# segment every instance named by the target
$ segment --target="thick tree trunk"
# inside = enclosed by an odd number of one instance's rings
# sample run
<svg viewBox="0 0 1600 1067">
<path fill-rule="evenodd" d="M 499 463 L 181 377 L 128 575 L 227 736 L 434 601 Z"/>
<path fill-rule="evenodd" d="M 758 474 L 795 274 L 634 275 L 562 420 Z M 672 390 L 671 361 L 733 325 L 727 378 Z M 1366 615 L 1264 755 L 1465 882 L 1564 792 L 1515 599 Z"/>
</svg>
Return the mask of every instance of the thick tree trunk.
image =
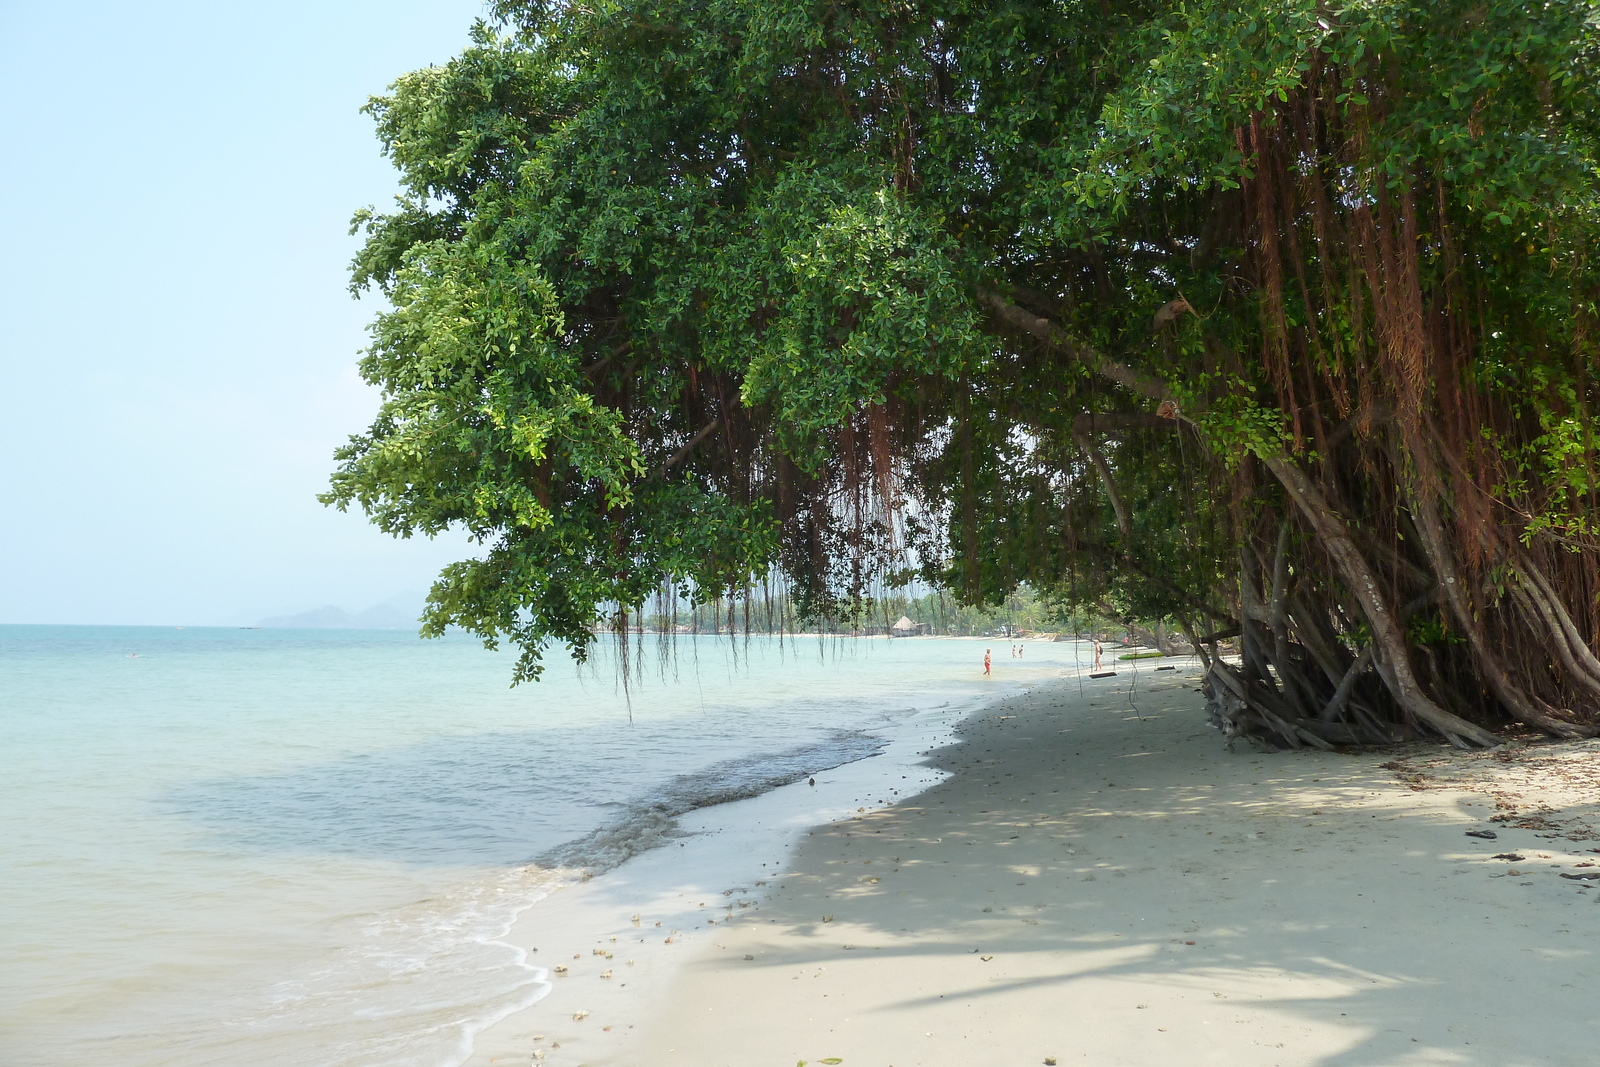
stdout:
<svg viewBox="0 0 1600 1067">
<path fill-rule="evenodd" d="M 1355 596 L 1370 627 L 1378 670 L 1403 712 L 1412 720 L 1442 735 L 1452 744 L 1464 748 L 1498 746 L 1501 742 L 1494 734 L 1444 709 L 1427 694 L 1415 676 L 1404 634 L 1385 599 L 1376 574 L 1358 549 L 1342 517 L 1332 507 L 1312 480 L 1285 454 L 1265 460 L 1266 465 L 1293 500 Z"/>
<path fill-rule="evenodd" d="M 1510 677 L 1497 652 L 1485 636 L 1478 613 L 1470 600 L 1470 592 L 1459 574 L 1435 506 L 1413 485 L 1407 485 L 1408 502 L 1421 544 L 1438 579 L 1446 601 L 1473 654 L 1474 664 L 1503 708 L 1516 720 L 1558 736 L 1570 738 L 1595 736 L 1600 730 L 1565 721 L 1553 708 L 1523 691 Z"/>
<path fill-rule="evenodd" d="M 1575 685 L 1589 694 L 1591 699 L 1600 698 L 1600 663 L 1582 639 L 1559 597 L 1531 559 L 1518 560 L 1514 568 L 1523 594 L 1534 607 L 1534 617 L 1544 625 L 1551 637 L 1551 645 Z"/>
<path fill-rule="evenodd" d="M 1459 747 L 1494 747 L 1501 742 L 1493 733 L 1445 708 L 1426 689 L 1413 662 L 1404 627 L 1407 616 L 1440 597 L 1471 643 L 1474 671 L 1516 719 L 1560 736 L 1592 736 L 1600 728 L 1579 724 L 1515 683 L 1476 619 L 1468 592 L 1450 562 L 1449 543 L 1436 519 L 1421 539 L 1432 573 L 1381 539 L 1361 537 L 1292 458 L 1281 455 L 1264 460 L 1355 600 L 1351 605 L 1302 604 L 1284 573 L 1287 529 L 1281 529 L 1272 562 L 1241 557 L 1243 663 L 1237 669 L 1213 658 L 1205 684 L 1214 720 L 1232 738 L 1262 730 L 1288 744 L 1310 743 L 1301 734 L 1309 731 L 1323 741 L 1347 737 L 1353 742 L 1392 740 L 1395 732 L 1376 697 L 1380 691 L 1362 692 L 1371 667 L 1408 724 L 1435 732 Z M 1141 396 L 1162 402 L 1173 398 L 1165 383 L 1108 357 L 1048 320 L 1017 306 L 997 292 L 980 290 L 978 298 L 1007 332 L 1031 335 L 1099 376 Z M 1511 590 L 1536 632 L 1549 634 L 1549 645 L 1572 685 L 1600 700 L 1600 664 L 1550 586 L 1528 560 Z M 1130 518 L 1105 459 L 1076 425 L 1073 433 L 1107 488 L 1127 552 Z M 1386 600 L 1383 583 L 1369 556 L 1412 588 L 1438 585 L 1396 611 Z M 1371 646 L 1353 658 L 1338 637 L 1363 620 L 1372 633 Z M 1320 445 L 1328 455 L 1358 423 L 1353 418 Z M 1371 400 L 1361 411 L 1370 430 L 1383 403 Z M 1259 592 L 1248 572 L 1259 568 L 1272 587 Z M 1155 417 L 1136 413 L 1120 417 L 1143 426 Z M 1433 685 L 1441 684 L 1446 665 L 1432 665 Z M 1192 420 L 1195 412 L 1179 412 L 1179 420 Z"/>
</svg>

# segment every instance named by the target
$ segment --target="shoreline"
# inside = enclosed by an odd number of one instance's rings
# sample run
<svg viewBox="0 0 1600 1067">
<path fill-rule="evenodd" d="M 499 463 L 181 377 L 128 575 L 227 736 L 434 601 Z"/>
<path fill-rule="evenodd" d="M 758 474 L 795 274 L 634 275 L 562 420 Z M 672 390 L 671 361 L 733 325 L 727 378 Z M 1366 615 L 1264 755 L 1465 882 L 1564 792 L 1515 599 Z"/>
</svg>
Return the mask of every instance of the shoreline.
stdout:
<svg viewBox="0 0 1600 1067">
<path fill-rule="evenodd" d="M 1192 668 L 1077 684 L 1072 678 L 985 706 L 959 725 L 960 738 L 925 761 L 946 777 L 908 800 L 813 828 L 786 858 L 782 877 L 713 938 L 700 937 L 665 989 L 610 1047 L 544 1042 L 542 1063 L 738 1067 L 832 1061 L 881 1067 L 970 1063 L 1313 1065 L 1558 1065 L 1591 1063 L 1600 1032 L 1589 1002 L 1600 973 L 1600 882 L 1581 881 L 1600 868 L 1590 835 L 1600 818 L 1592 793 L 1577 820 L 1506 818 L 1493 789 L 1461 789 L 1439 773 L 1421 789 L 1382 766 L 1394 753 L 1228 753 L 1203 718 Z M 1593 743 L 1567 754 L 1587 769 L 1600 755 Z"/>
<path fill-rule="evenodd" d="M 1049 681 L 1037 678 L 996 680 L 999 692 L 925 708 L 890 729 L 880 752 L 816 773 L 815 778 L 678 815 L 673 840 L 634 856 L 618 866 L 562 888 L 524 910 L 500 942 L 525 956 L 544 991 L 518 1010 L 475 1030 L 470 1053 L 444 1067 L 516 1063 L 536 1062 L 598 1064 L 624 1061 L 637 1022 L 668 1002 L 680 970 L 698 949 L 715 949 L 731 918 L 752 914 L 783 869 L 784 859 L 814 826 L 885 808 L 942 780 L 946 773 L 926 765 L 925 755 L 951 742 L 960 723 L 990 706 Z"/>
<path fill-rule="evenodd" d="M 638 685 L 624 690 L 599 655 L 590 668 L 555 672 L 536 688 L 507 689 L 504 662 L 467 639 L 427 643 L 401 632 L 82 629 L 23 628 L 13 645 L 12 777 L 18 802 L 6 810 L 13 850 L 30 858 L 6 885 L 14 929 L 9 934 L 4 1048 L 31 1065 L 77 1063 L 110 1043 L 129 1064 L 200 1067 L 229 1059 L 445 1066 L 541 1014 L 521 1007 L 551 994 L 555 945 L 590 950 L 578 929 L 618 935 L 641 908 L 685 933 L 665 955 L 681 958 L 697 936 L 685 893 L 747 887 L 807 826 L 906 794 L 900 770 L 883 782 L 894 755 L 869 758 L 848 772 L 823 771 L 870 754 L 912 722 L 953 715 L 1057 672 L 1076 646 L 1029 648 L 1028 664 L 1000 662 L 994 680 L 979 677 L 983 646 L 957 642 L 865 643 L 679 641 L 675 660 L 639 662 Z M 788 789 L 789 799 L 715 806 L 817 773 L 820 786 Z M 726 857 L 704 842 L 725 817 L 741 845 Z M 85 955 L 81 925 L 92 914 L 104 943 Z M 632 899 L 582 910 L 610 886 L 623 886 Z M 669 984 L 626 978 L 626 998 Z M 540 932 L 551 907 L 575 921 Z M 619 875 L 600 874 L 634 855 L 648 856 Z"/>
</svg>

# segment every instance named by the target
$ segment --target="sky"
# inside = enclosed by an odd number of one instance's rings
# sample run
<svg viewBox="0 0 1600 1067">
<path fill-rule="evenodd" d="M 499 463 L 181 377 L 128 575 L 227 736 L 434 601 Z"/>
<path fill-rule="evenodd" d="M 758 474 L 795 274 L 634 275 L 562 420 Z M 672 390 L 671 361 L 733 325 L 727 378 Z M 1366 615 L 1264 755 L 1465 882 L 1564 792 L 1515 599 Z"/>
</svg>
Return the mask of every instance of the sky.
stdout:
<svg viewBox="0 0 1600 1067">
<path fill-rule="evenodd" d="M 160 0 L 55 4 L 0 1 L 0 623 L 229 625 L 330 604 L 357 611 L 394 598 L 418 601 L 440 566 L 475 552 L 463 537 L 399 541 L 317 502 L 339 443 L 366 426 L 379 400 L 354 369 L 378 301 L 349 296 L 346 269 L 357 247 L 347 222 L 359 206 L 392 204 L 397 181 L 360 107 L 405 71 L 444 62 L 461 49 L 483 0 L 293 0 L 241 5 Z"/>
</svg>

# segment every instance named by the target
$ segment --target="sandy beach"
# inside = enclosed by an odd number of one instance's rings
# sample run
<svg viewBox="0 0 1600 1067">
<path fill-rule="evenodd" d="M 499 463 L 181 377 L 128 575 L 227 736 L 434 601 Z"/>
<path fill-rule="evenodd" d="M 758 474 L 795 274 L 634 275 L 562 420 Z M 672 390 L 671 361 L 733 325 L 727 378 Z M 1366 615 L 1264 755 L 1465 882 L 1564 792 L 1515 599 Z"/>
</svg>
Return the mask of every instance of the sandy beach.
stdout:
<svg viewBox="0 0 1600 1067">
<path fill-rule="evenodd" d="M 1537 1065 L 1597 1063 L 1600 1023 L 1591 1006 L 1600 968 L 1599 744 L 1549 745 L 1466 757 L 1423 746 L 1397 754 L 1228 752 L 1203 720 L 1194 667 L 1164 672 L 1122 664 L 1118 678 L 1060 680 L 988 707 L 959 725 L 959 739 L 924 759 L 941 782 L 898 802 L 868 761 L 823 776 L 839 802 L 869 792 L 856 812 L 797 835 L 786 856 L 742 851 L 737 828 L 767 797 L 730 806 L 681 848 L 711 850 L 701 867 L 728 884 L 686 881 L 674 899 L 629 900 L 629 886 L 656 883 L 626 866 L 545 909 L 542 933 L 560 941 L 561 909 L 631 910 L 611 943 L 559 946 L 568 972 L 541 1003 L 486 1035 L 473 1062 L 730 1067 L 831 1063 L 893 1067 L 942 1064 Z M 670 847 L 633 863 L 677 862 Z M 590 928 L 594 915 L 571 915 L 568 929 Z"/>
</svg>

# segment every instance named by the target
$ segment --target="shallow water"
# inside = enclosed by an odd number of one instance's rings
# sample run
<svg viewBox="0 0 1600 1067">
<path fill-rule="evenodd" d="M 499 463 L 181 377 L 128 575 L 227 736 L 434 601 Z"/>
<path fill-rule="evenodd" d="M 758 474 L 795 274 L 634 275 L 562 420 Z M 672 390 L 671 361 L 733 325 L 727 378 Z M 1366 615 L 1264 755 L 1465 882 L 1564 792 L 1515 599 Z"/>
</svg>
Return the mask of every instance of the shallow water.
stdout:
<svg viewBox="0 0 1600 1067">
<path fill-rule="evenodd" d="M 0 1062 L 51 1066 L 109 1053 L 130 1067 L 240 1063 L 443 1066 L 461 1060 L 476 1029 L 542 994 L 541 974 L 499 938 L 519 912 L 571 880 L 576 866 L 602 871 L 672 836 L 677 814 L 759 792 L 876 752 L 897 725 L 935 704 L 973 702 L 1075 663 L 1076 645 L 1030 644 L 1023 662 L 996 648 L 996 679 L 981 678 L 982 643 L 950 640 L 681 639 L 667 676 L 647 670 L 624 697 L 606 661 L 584 676 L 553 662 L 544 682 L 508 689 L 511 661 L 460 636 L 425 642 L 406 632 L 0 626 L 0 856 Z"/>
</svg>

